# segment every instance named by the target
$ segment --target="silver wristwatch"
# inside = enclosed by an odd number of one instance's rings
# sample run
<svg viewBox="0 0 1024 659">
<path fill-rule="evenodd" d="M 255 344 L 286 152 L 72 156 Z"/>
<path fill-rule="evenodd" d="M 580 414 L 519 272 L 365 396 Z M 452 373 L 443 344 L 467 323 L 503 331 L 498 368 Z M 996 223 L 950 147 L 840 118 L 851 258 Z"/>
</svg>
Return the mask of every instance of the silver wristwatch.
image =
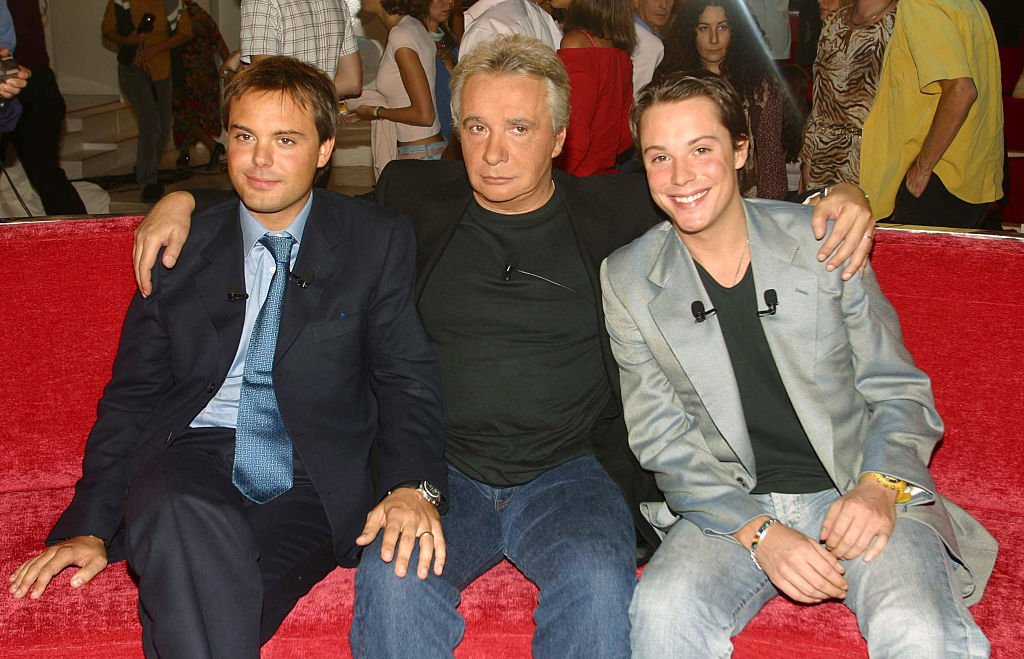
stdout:
<svg viewBox="0 0 1024 659">
<path fill-rule="evenodd" d="M 440 505 L 442 497 L 440 490 L 434 485 L 428 481 L 425 480 L 421 481 L 407 481 L 399 484 L 388 493 L 390 495 L 395 489 L 404 488 L 411 488 L 418 492 L 427 502 L 436 507 Z"/>
</svg>

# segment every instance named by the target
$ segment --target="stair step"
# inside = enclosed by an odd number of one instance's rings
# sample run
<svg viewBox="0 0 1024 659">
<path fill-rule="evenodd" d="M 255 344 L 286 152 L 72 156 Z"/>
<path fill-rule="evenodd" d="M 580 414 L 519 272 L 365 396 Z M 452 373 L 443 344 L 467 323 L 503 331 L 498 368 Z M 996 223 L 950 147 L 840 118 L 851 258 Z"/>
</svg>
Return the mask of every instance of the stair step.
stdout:
<svg viewBox="0 0 1024 659">
<path fill-rule="evenodd" d="M 121 156 L 119 152 L 119 147 L 115 145 L 107 145 L 102 148 L 78 149 L 68 152 L 61 152 L 61 166 L 71 180 L 86 178 L 106 173 L 114 169 L 120 165 Z M 131 152 L 134 156 L 134 144 Z"/>
</svg>

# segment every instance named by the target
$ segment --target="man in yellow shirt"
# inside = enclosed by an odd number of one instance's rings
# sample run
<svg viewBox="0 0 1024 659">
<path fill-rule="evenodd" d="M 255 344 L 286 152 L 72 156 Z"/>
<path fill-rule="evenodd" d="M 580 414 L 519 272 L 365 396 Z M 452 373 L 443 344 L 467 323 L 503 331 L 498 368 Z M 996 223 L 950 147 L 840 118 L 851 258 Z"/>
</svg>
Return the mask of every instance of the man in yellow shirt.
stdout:
<svg viewBox="0 0 1024 659">
<path fill-rule="evenodd" d="M 1003 151 L 1003 126 L 998 49 L 990 19 L 979 0 L 901 0 L 891 41 L 886 52 L 878 94 L 863 129 L 861 186 L 871 199 L 876 216 L 905 224 L 976 228 L 983 222 L 989 203 L 1002 197 Z"/>
<path fill-rule="evenodd" d="M 125 97 L 131 105 L 138 127 L 136 162 L 136 178 L 142 191 L 142 202 L 156 202 L 164 193 L 158 178 L 160 157 L 169 137 L 171 128 L 171 49 L 191 39 L 192 31 L 188 12 L 182 10 L 181 2 L 173 0 L 108 0 L 102 24 L 102 31 L 104 38 L 118 45 L 118 80 Z"/>
</svg>

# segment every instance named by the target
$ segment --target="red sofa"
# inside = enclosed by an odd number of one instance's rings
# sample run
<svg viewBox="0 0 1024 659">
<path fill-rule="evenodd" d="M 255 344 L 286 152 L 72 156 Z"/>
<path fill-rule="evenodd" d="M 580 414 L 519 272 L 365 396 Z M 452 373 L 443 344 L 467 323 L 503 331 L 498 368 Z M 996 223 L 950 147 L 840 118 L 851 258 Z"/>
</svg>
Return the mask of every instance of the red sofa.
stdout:
<svg viewBox="0 0 1024 659">
<path fill-rule="evenodd" d="M 947 424 L 947 435 L 933 462 L 934 478 L 943 491 L 978 517 L 1003 544 L 986 597 L 972 611 L 993 643 L 993 657 L 1024 657 L 1019 628 L 1024 599 L 1020 573 L 1024 564 L 1024 487 L 1020 486 L 1024 468 L 1024 349 L 1024 239 L 890 230 L 879 231 L 874 263 L 884 287 L 903 318 L 907 344 L 923 368 L 933 377 L 938 407 Z M 0 225 L 0 297 L 3 301 L 0 395 L 6 420 L 0 427 L 0 529 L 0 571 L 8 575 L 35 550 L 70 497 L 79 472 L 84 439 L 94 419 L 96 402 L 109 375 L 121 320 L 134 287 L 129 258 L 134 217 Z M 58 576 L 42 601 L 0 599 L 0 657 L 141 657 L 136 592 L 123 563 L 112 566 L 81 591 L 70 590 L 68 573 Z M 867 654 L 853 617 L 840 603 L 805 608 L 776 598 L 736 640 L 736 657 L 855 657 Z M 466 590 L 461 609 L 467 620 L 467 633 L 457 657 L 528 657 L 536 590 L 506 562 Z M 347 629 L 351 620 L 352 572 L 338 569 L 301 602 L 263 653 L 268 658 L 347 656 Z"/>
</svg>

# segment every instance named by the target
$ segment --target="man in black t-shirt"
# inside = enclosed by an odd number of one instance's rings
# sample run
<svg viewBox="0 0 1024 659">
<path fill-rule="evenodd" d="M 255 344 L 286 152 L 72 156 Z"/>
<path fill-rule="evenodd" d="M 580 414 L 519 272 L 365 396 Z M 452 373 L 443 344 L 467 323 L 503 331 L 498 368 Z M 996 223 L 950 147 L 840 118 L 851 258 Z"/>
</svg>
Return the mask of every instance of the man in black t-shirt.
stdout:
<svg viewBox="0 0 1024 659">
<path fill-rule="evenodd" d="M 729 656 L 732 640 L 763 605 L 779 593 L 806 604 L 840 599 L 856 613 L 873 657 L 987 656 L 988 642 L 966 608 L 981 595 L 995 559 L 996 542 L 978 522 L 937 493 L 926 463 L 943 432 L 926 375 L 915 367 L 902 342 L 898 320 L 870 270 L 847 281 L 818 267 L 817 247 L 805 230 L 809 211 L 801 205 L 741 199 L 736 172 L 748 159 L 749 135 L 742 104 L 730 86 L 714 74 L 674 75 L 649 86 L 637 97 L 631 124 L 654 200 L 670 219 L 606 259 L 601 272 L 607 326 L 618 365 L 630 445 L 644 467 L 654 472 L 666 501 L 648 507 L 649 519 L 666 534 L 637 588 L 631 610 L 634 658 Z"/>
</svg>

